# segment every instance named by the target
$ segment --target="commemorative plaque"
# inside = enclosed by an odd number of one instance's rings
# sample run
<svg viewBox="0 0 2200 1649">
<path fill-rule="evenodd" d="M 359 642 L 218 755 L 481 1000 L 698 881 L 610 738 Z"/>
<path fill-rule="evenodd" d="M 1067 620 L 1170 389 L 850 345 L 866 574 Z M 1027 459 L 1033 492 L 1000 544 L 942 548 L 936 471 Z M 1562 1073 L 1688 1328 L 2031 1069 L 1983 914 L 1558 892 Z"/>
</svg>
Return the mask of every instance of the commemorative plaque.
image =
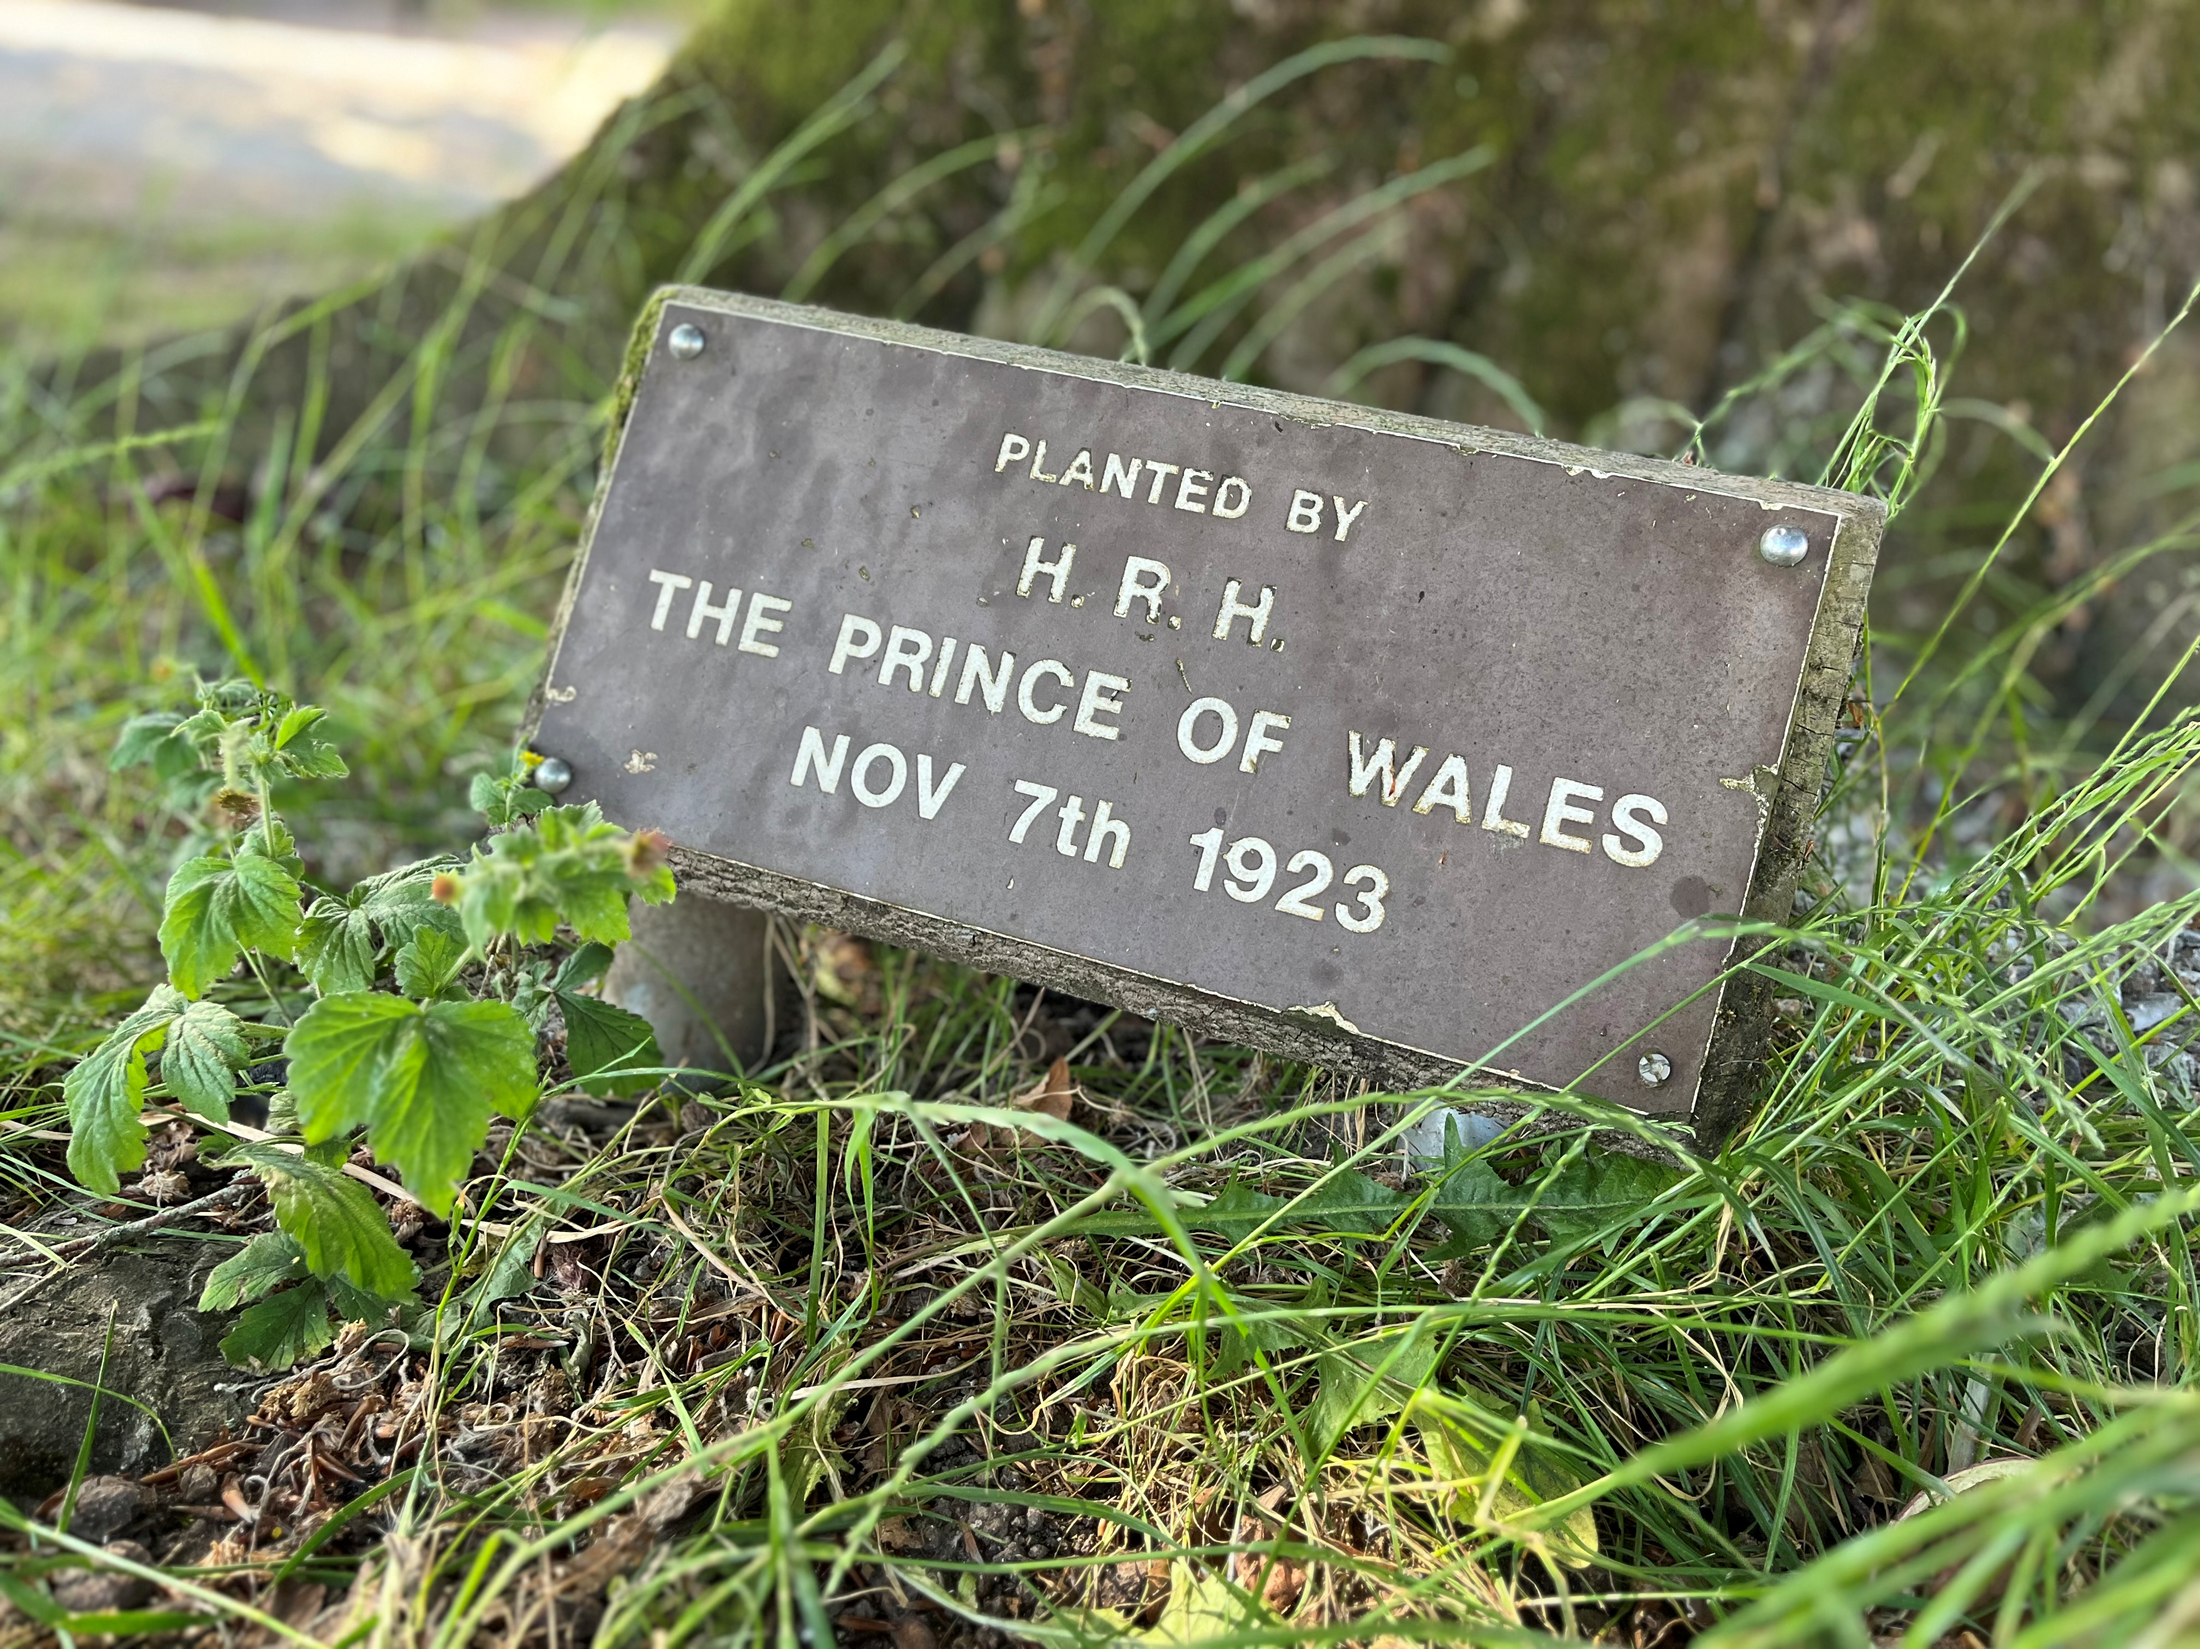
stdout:
<svg viewBox="0 0 2200 1649">
<path fill-rule="evenodd" d="M 666 830 L 685 886 L 885 938 L 1398 1086 L 1466 1079 L 1586 1092 L 1723 1133 L 1738 1109 L 1759 1006 L 1722 917 L 1785 918 L 1848 677 L 1884 514 L 1872 499 L 684 287 L 663 292 L 644 315 L 613 457 L 563 606 L 529 736 L 617 821 Z"/>
</svg>

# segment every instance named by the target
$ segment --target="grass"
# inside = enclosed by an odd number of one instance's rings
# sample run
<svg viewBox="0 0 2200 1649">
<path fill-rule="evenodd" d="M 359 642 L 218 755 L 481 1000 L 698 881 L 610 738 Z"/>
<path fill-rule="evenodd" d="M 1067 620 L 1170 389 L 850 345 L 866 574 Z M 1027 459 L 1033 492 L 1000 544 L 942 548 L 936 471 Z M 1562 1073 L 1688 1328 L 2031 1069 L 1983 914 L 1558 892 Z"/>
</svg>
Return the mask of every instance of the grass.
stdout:
<svg viewBox="0 0 2200 1649">
<path fill-rule="evenodd" d="M 0 332 L 26 354 L 47 354 L 94 339 L 111 346 L 138 345 L 234 324 L 270 300 L 340 286 L 415 249 L 441 226 L 441 217 L 380 202 L 362 202 L 313 222 L 198 218 L 173 200 L 147 199 L 121 224 L 103 209 L 80 210 L 51 187 L 39 198 L 16 201 L 0 224 Z"/>
<path fill-rule="evenodd" d="M 142 1559 L 5 1512 L 18 1608 L 57 1559 L 164 1586 L 203 1637 L 442 1644 L 1003 1642 L 2185 1643 L 2200 1635 L 2200 1406 L 2192 1217 L 2200 1205 L 2191 793 L 2200 725 L 2175 674 L 2131 727 L 2051 718 L 2026 669 L 2081 589 L 2039 595 L 2002 564 L 2032 499 L 2006 498 L 1927 579 L 1892 539 L 1889 576 L 1924 622 L 1874 631 L 1826 798 L 1807 896 L 1768 953 L 1783 1022 L 1755 1122 L 1711 1159 L 1666 1129 L 1563 1095 L 1526 1131 L 1409 1164 L 1403 1130 L 1474 1090 L 1396 1096 L 948 965 L 815 933 L 787 935 L 803 994 L 799 1048 L 712 1098 L 667 1091 L 626 1107 L 555 1096 L 527 1129 L 494 1134 L 458 1221 L 409 1234 L 438 1309 L 410 1339 L 353 1330 L 317 1365 L 255 1384 L 262 1422 L 202 1467 L 254 1515 L 232 1522 L 163 1509 Z M 7 1044 L 12 1300 L 54 1273 L 37 1230 L 73 1193 L 51 1140 L 59 1065 L 151 977 L 158 883 L 191 828 L 103 758 L 124 717 L 176 698 L 193 670 L 251 669 L 331 706 L 356 779 L 308 811 L 313 877 L 335 882 L 465 837 L 464 781 L 510 739 L 583 518 L 612 386 L 581 357 L 522 372 L 533 320 L 393 339 L 360 422 L 324 428 L 325 375 L 274 409 L 161 402 L 162 357 L 134 357 L 112 381 L 58 381 L 17 358 L 0 385 L 0 567 L 6 575 L 0 998 Z M 1283 244 L 1232 203 L 1151 290 L 1108 286 L 1108 238 L 1149 190 L 1196 185 L 1239 100 L 1168 150 L 1027 311 L 1044 336 L 1246 375 L 1323 283 L 1347 279 L 1426 172 Z M 1930 508 L 1951 415 L 1950 308 L 1898 316 L 1852 306 L 1718 407 L 1692 443 L 1722 461 L 1877 490 L 1902 510 Z M 715 246 L 758 233 L 787 153 L 707 226 Z M 1032 232 L 1045 207 L 1018 184 L 954 260 Z M 1502 366 L 1418 340 L 1384 348 L 1475 375 L 1535 410 Z M 832 133 L 878 115 L 858 92 L 792 140 L 829 157 Z M 1668 1167 L 1602 1148 L 1614 1126 L 1666 1148 Z M 1833 410 L 1787 416 L 1783 393 L 1808 374 Z M 2115 564 L 2190 551 L 2189 519 Z M 615 270 L 615 236 L 566 238 Z M 907 188 L 857 228 L 889 235 Z M 911 268 L 913 310 L 947 278 Z M 2067 454 L 2037 449 L 2035 497 Z M 54 1636 L 31 1608 L 0 1632 Z"/>
</svg>

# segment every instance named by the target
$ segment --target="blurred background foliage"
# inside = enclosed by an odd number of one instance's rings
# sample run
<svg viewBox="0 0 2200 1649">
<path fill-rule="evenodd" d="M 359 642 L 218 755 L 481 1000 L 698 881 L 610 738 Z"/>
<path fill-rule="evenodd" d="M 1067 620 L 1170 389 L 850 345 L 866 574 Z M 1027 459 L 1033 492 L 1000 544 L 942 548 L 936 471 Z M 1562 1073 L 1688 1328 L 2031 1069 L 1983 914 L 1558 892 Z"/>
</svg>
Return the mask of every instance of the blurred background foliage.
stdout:
<svg viewBox="0 0 2200 1649">
<path fill-rule="evenodd" d="M 676 277 L 974 331 L 1116 354 L 1128 344 L 1127 308 L 1196 295 L 1221 270 L 1281 251 L 1274 277 L 1152 340 L 1153 360 L 1320 394 L 1368 347 L 1414 337 L 1472 352 L 1526 392 L 1448 364 L 1434 347 L 1352 375 L 1360 398 L 1445 417 L 1519 428 L 1539 408 L 1550 433 L 1646 451 L 1677 450 L 1698 415 L 1826 325 L 1923 309 L 2013 195 L 2017 207 L 1967 272 L 1934 342 L 1961 374 L 1935 454 L 1935 484 L 1905 522 L 1880 595 L 1884 631 L 1934 619 L 1967 534 L 2011 503 L 2174 309 L 2200 263 L 2200 12 L 2172 2 L 1760 0 L 1670 7 L 1637 0 L 1393 0 L 1386 4 L 839 0 L 827 7 L 726 0 L 710 8 L 655 88 L 617 113 L 582 154 L 514 205 L 416 254 L 340 318 L 331 354 L 338 403 L 383 381 L 370 356 L 402 350 L 463 291 L 467 337 L 492 338 L 522 308 L 548 323 L 509 368 L 515 388 L 597 386 L 615 367 L 625 325 L 651 285 Z M 1972 623 L 1988 628 L 2039 591 L 2072 586 L 2124 547 L 2175 529 L 2199 484 L 2185 439 L 2200 413 L 2200 344 L 2176 336 L 2042 497 Z M 2190 570 L 2161 559 L 2076 604 L 2031 656 L 2027 675 L 2060 711 L 2128 715 L 2141 680 L 2194 632 Z M 1848 416 L 1840 350 L 1828 347 L 1707 435 L 1704 457 L 1723 468 L 1786 473 Z M 1371 33 L 1442 47 L 1362 57 L 1263 88 L 1263 75 L 1322 42 Z M 308 349 L 303 335 L 256 367 L 263 405 L 294 400 Z M 1219 99 L 1262 93 L 1192 156 L 1180 146 Z M 1179 161 L 1122 215 L 1123 192 L 1163 155 Z M 1131 301 L 1063 303 L 1105 282 Z M 1197 234 L 1210 253 L 1197 277 L 1179 266 Z"/>
</svg>

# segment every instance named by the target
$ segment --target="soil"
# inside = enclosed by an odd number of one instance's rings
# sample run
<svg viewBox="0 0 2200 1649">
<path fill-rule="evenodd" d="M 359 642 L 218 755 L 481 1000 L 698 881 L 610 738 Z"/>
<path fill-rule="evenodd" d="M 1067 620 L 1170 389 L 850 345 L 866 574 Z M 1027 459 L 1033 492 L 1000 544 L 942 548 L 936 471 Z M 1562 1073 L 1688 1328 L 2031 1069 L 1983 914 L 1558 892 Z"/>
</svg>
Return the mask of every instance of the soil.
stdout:
<svg viewBox="0 0 2200 1649">
<path fill-rule="evenodd" d="M 193 1309 L 208 1273 L 226 1250 L 187 1236 L 154 1236 L 134 1250 L 113 1250 L 70 1265 L 12 1308 L 0 1328 L 0 1439 L 0 1495 L 31 1505 L 68 1480 L 91 1416 L 104 1351 L 108 1363 L 89 1468 L 94 1473 L 142 1474 L 216 1440 L 224 1429 L 240 1426 L 253 1407 L 246 1386 L 258 1384 L 225 1362 L 218 1349 L 227 1321 Z M 23 1369 L 82 1383 L 70 1386 L 33 1378 Z"/>
</svg>

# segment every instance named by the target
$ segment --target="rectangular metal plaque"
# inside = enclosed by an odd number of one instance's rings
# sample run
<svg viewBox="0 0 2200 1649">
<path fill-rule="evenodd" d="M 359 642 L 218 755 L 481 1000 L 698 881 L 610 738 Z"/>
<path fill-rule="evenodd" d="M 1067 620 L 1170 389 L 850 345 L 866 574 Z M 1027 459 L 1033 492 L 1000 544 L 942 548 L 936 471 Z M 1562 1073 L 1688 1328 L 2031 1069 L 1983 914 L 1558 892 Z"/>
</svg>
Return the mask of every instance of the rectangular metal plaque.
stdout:
<svg viewBox="0 0 2200 1649">
<path fill-rule="evenodd" d="M 1667 941 L 1693 917 L 1785 917 L 1849 670 L 1884 514 L 1875 500 L 701 290 L 672 289 L 650 306 L 610 470 L 562 612 L 532 736 L 615 821 L 668 831 L 684 884 L 923 948 L 1396 1085 L 1440 1080 L 1467 1066 L 1504 1081 L 1587 1092 L 1724 1131 L 1753 1033 L 1728 936 Z"/>
</svg>

